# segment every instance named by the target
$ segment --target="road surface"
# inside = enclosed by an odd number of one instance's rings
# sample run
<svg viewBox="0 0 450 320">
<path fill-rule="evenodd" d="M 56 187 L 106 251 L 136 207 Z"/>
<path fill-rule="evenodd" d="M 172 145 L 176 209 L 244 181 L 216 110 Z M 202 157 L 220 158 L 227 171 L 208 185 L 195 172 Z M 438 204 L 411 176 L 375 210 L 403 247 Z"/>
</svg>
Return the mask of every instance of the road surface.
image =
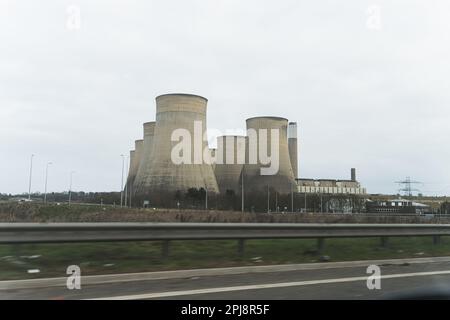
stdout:
<svg viewBox="0 0 450 320">
<path fill-rule="evenodd" d="M 408 292 L 430 288 L 450 291 L 450 261 L 446 262 L 418 263 L 405 263 L 381 265 L 381 290 L 368 290 L 367 285 L 367 266 L 343 267 L 324 269 L 256 273 L 195 277 L 172 279 L 113 283 L 90 285 L 82 285 L 81 290 L 69 290 L 65 287 L 58 287 L 6 290 L 0 290 L 0 299 L 51 299 L 55 300 L 72 299 L 139 299 L 228 300 L 287 300 L 310 299 L 378 299 L 390 298 Z"/>
</svg>

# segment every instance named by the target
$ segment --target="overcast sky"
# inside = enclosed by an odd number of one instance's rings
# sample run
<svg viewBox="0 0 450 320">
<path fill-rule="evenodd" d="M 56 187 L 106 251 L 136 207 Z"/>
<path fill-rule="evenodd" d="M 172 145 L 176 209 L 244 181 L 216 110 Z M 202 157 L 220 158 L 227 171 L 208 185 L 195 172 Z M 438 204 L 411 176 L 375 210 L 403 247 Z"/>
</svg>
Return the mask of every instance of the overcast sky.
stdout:
<svg viewBox="0 0 450 320">
<path fill-rule="evenodd" d="M 70 171 L 75 170 L 73 189 L 88 191 L 120 190 L 122 155 L 134 147 L 134 140 L 142 137 L 142 123 L 155 119 L 155 95 L 177 92 L 198 94 L 208 98 L 208 128 L 222 130 L 245 129 L 245 118 L 264 115 L 282 116 L 299 123 L 299 171 L 301 177 L 349 179 L 351 166 L 358 168 L 358 178 L 370 193 L 397 193 L 398 186 L 393 182 L 408 176 L 425 183 L 420 188 L 427 194 L 450 194 L 450 19 L 450 1 L 402 0 L 377 1 L 220 0 L 122 1 L 0 0 L 0 193 L 27 193 L 30 155 L 35 153 L 32 191 L 43 191 L 45 164 L 51 160 L 48 185 L 50 191 L 68 190 Z"/>
</svg>

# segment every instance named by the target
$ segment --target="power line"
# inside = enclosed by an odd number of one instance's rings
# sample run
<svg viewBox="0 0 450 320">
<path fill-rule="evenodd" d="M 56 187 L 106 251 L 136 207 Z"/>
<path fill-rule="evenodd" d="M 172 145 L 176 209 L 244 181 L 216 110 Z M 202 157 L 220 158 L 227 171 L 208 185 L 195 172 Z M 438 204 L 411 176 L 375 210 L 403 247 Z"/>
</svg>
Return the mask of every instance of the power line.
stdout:
<svg viewBox="0 0 450 320">
<path fill-rule="evenodd" d="M 422 182 L 418 181 L 411 180 L 411 178 L 410 177 L 406 177 L 406 179 L 401 181 L 396 181 L 395 183 L 399 184 L 400 186 L 404 186 L 397 190 L 400 192 L 403 192 L 405 196 L 412 196 L 413 194 L 413 192 L 419 192 L 420 194 L 420 190 L 416 188 L 413 188 L 413 185 L 416 184 L 423 184 Z"/>
</svg>

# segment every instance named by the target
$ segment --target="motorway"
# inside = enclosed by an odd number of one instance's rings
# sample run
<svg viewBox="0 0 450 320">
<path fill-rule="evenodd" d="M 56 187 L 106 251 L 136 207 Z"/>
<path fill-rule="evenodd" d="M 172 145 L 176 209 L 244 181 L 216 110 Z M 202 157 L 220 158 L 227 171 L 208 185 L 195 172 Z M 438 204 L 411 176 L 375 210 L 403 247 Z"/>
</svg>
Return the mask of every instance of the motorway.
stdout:
<svg viewBox="0 0 450 320">
<path fill-rule="evenodd" d="M 121 299 L 126 300 L 149 299 L 218 300 L 283 300 L 316 299 L 386 299 L 403 297 L 407 294 L 432 289 L 447 293 L 450 292 L 450 259 L 418 263 L 412 258 L 410 262 L 394 262 L 390 261 L 380 264 L 381 272 L 381 290 L 369 290 L 366 285 L 368 275 L 365 266 L 360 263 L 354 266 L 341 266 L 330 264 L 325 268 L 321 267 L 287 271 L 268 270 L 264 272 L 237 274 L 176 277 L 178 278 L 83 285 L 80 290 L 69 290 L 63 286 L 50 287 L 0 290 L 0 299 L 47 299 L 54 300 L 77 299 Z"/>
</svg>

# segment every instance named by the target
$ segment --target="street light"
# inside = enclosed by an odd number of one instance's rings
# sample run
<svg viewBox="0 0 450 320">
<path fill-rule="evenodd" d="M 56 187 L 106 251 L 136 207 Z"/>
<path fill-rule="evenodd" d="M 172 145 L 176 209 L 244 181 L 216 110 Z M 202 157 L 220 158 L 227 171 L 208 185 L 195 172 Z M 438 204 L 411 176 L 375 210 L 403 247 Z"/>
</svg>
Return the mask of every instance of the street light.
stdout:
<svg viewBox="0 0 450 320">
<path fill-rule="evenodd" d="M 29 183 L 29 187 L 28 200 L 31 200 L 31 191 L 32 177 L 33 161 L 34 154 L 31 155 L 30 166 Z"/>
<path fill-rule="evenodd" d="M 291 184 L 291 211 L 294 212 L 294 191 L 293 184 Z"/>
<path fill-rule="evenodd" d="M 48 202 L 47 201 L 47 190 L 48 174 L 48 169 L 51 164 L 52 166 L 52 162 L 48 162 L 46 166 L 46 170 L 45 183 L 45 188 L 44 199 L 44 203 Z"/>
<path fill-rule="evenodd" d="M 205 207 L 207 211 L 208 209 L 208 189 L 205 185 Z"/>
<path fill-rule="evenodd" d="M 73 173 L 75 173 L 75 171 L 71 171 L 70 176 L 69 194 L 69 207 L 71 204 L 71 195 L 72 187 Z"/>
<path fill-rule="evenodd" d="M 241 192 L 242 190 L 241 201 L 241 211 L 244 212 L 244 193 L 245 195 L 244 190 L 244 175 L 242 171 L 241 175 L 242 179 L 241 178 L 242 182 L 242 188 Z"/>
<path fill-rule="evenodd" d="M 121 183 L 121 188 L 120 186 L 121 194 L 120 206 L 122 209 L 123 205 L 123 188 L 124 172 L 124 157 L 126 157 L 122 154 L 120 155 L 122 158 L 122 166 Z"/>
<path fill-rule="evenodd" d="M 304 208 L 306 214 L 307 211 L 307 193 L 306 188 L 305 186 L 304 197 Z"/>
<path fill-rule="evenodd" d="M 275 194 L 275 211 L 277 214 L 279 210 L 278 209 L 278 191 L 276 191 Z"/>
<path fill-rule="evenodd" d="M 128 177 L 129 171 L 128 173 L 129 163 L 129 157 L 127 154 L 126 159 L 125 176 L 127 176 L 127 180 L 125 184 L 124 190 L 125 194 L 125 198 L 124 202 L 126 208 L 127 207 L 128 201 L 127 203 L 128 197 Z"/>
</svg>

